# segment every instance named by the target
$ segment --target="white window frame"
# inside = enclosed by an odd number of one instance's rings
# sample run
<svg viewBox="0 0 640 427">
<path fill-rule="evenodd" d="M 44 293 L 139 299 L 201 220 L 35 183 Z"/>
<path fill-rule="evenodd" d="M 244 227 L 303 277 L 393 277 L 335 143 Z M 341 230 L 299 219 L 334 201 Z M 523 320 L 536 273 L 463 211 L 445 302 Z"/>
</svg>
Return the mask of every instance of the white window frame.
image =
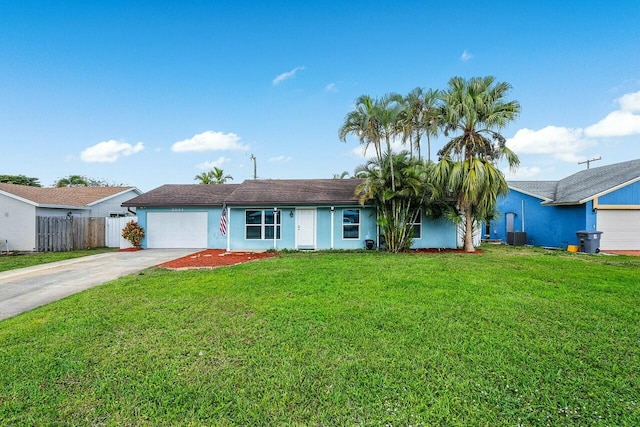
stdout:
<svg viewBox="0 0 640 427">
<path fill-rule="evenodd" d="M 281 211 L 279 210 L 275 212 L 271 209 L 245 209 L 245 240 L 267 240 L 271 241 L 275 239 L 272 237 L 266 238 L 266 227 L 275 227 L 275 233 L 277 237 L 275 240 L 281 240 L 282 236 Z M 247 212 L 260 212 L 260 223 L 247 223 Z M 260 238 L 249 238 L 247 232 L 250 227 L 260 228 Z M 266 212 L 270 212 L 274 214 L 276 219 L 274 224 L 267 224 L 265 216 L 266 216 Z"/>
<path fill-rule="evenodd" d="M 417 216 L 417 220 L 416 222 L 412 222 L 411 225 L 414 229 L 414 232 L 413 239 L 422 239 L 422 213 L 421 209 L 420 209 Z M 416 235 L 415 230 L 415 226 L 418 226 L 418 231 L 419 231 L 418 235 Z"/>
<path fill-rule="evenodd" d="M 360 240 L 361 220 L 361 209 L 357 208 L 349 209 L 342 209 L 342 240 Z M 358 223 L 351 223 L 345 222 L 345 213 L 348 211 L 358 211 Z M 357 237 L 345 237 L 345 226 L 357 226 Z"/>
</svg>

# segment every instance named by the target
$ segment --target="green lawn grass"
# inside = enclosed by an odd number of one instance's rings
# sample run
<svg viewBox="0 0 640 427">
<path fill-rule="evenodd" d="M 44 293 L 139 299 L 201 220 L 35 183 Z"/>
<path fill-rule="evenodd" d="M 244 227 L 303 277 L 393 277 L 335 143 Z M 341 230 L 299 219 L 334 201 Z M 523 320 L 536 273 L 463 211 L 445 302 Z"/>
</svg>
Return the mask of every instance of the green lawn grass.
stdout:
<svg viewBox="0 0 640 427">
<path fill-rule="evenodd" d="M 0 272 L 37 265 L 81 257 L 85 256 L 98 254 L 116 250 L 111 248 L 96 248 L 98 249 L 81 250 L 77 250 L 65 252 L 52 252 L 30 253 L 19 253 L 7 255 L 3 254 L 0 254 Z"/>
<path fill-rule="evenodd" d="M 178 272 L 152 269 L 111 282 L 0 323 L 0 424 L 25 425 L 473 425 L 547 426 L 565 425 L 640 426 L 640 258 L 574 254 L 525 248 L 488 247 L 483 254 L 288 253 L 275 258 L 215 270 Z"/>
</svg>

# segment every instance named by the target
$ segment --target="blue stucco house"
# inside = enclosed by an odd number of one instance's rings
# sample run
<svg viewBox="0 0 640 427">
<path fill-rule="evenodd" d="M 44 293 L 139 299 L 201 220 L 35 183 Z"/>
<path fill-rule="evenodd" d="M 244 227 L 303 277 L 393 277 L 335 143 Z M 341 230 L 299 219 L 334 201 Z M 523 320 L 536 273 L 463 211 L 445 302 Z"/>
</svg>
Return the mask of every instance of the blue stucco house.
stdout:
<svg viewBox="0 0 640 427">
<path fill-rule="evenodd" d="M 558 181 L 508 181 L 510 192 L 498 202 L 498 218 L 488 223 L 485 229 L 485 237 L 506 241 L 508 232 L 526 232 L 526 244 L 545 247 L 565 248 L 569 245 L 578 245 L 577 231 L 602 231 L 599 244 L 600 250 L 640 250 L 640 159 L 583 170 Z"/>
<path fill-rule="evenodd" d="M 372 205 L 361 205 L 355 193 L 356 187 L 363 181 L 356 179 L 301 179 L 297 180 L 247 180 L 240 184 L 202 185 L 164 185 L 126 202 L 123 206 L 136 208 L 139 225 L 145 229 L 144 248 L 205 248 L 235 250 L 302 249 L 362 249 L 369 240 L 374 246 L 378 245 L 377 209 Z M 455 248 L 457 244 L 456 227 L 444 218 L 432 219 L 423 214 L 414 225 L 413 248 Z"/>
</svg>

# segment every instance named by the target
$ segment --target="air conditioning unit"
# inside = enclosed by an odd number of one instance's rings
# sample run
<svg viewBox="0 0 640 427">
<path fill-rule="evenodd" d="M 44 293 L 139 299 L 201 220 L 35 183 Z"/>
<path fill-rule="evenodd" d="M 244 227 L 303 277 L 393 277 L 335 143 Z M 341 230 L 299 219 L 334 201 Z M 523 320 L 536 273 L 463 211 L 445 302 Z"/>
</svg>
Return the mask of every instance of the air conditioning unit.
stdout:
<svg viewBox="0 0 640 427">
<path fill-rule="evenodd" d="M 526 244 L 527 240 L 527 233 L 525 232 L 513 232 L 513 243 L 511 243 L 515 246 L 523 246 Z"/>
</svg>

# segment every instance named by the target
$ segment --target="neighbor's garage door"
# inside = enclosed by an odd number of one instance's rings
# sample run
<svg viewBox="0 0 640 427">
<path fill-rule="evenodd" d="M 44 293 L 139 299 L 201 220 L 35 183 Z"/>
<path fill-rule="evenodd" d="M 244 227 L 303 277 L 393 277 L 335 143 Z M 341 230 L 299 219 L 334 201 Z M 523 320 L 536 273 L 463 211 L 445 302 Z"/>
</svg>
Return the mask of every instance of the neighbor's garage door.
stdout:
<svg viewBox="0 0 640 427">
<path fill-rule="evenodd" d="M 149 212 L 147 215 L 147 248 L 207 248 L 207 212 Z"/>
<path fill-rule="evenodd" d="M 603 232 L 600 243 L 600 250 L 640 250 L 640 210 L 604 210 L 600 209 L 597 214 L 597 230 Z"/>
</svg>

